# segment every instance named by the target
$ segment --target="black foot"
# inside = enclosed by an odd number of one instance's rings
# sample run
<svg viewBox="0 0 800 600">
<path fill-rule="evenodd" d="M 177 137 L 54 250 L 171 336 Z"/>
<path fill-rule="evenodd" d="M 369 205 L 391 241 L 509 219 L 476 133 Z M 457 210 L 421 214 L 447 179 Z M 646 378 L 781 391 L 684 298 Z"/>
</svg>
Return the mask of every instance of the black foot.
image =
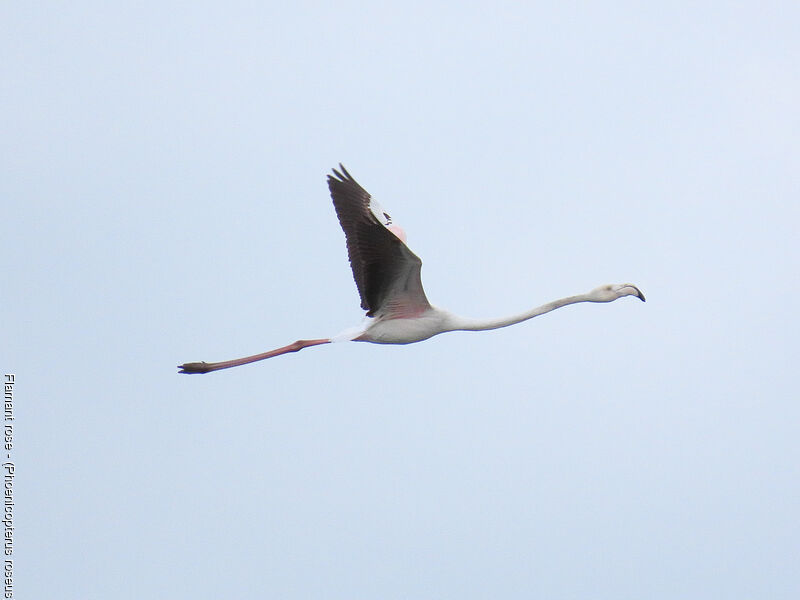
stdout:
<svg viewBox="0 0 800 600">
<path fill-rule="evenodd" d="M 179 373 L 186 374 L 200 374 L 209 372 L 208 364 L 204 362 L 197 362 L 193 363 L 186 363 L 182 365 L 178 366 Z"/>
</svg>

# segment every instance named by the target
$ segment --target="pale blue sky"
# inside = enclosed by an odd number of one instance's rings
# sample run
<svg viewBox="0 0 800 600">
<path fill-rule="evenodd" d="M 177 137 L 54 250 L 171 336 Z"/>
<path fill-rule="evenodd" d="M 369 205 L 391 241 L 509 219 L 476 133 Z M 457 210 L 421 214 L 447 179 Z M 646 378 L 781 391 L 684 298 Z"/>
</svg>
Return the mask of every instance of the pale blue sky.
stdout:
<svg viewBox="0 0 800 600">
<path fill-rule="evenodd" d="M 797 390 L 800 187 L 800 11 L 795 2 L 641 3 L 281 3 L 7 3 L 1 8 L 0 261 L 0 369 L 17 375 L 15 588 L 19 597 L 72 599 L 359 598 L 735 599 L 800 597 L 800 405 Z M 324 176 L 339 160 L 391 212 L 424 262 L 423 279 L 430 300 L 464 316 L 499 316 L 611 282 L 635 282 L 649 299 L 570 307 L 503 331 L 450 334 L 404 348 L 338 343 L 207 376 L 178 376 L 174 366 L 185 361 L 230 359 L 309 337 L 329 336 L 360 321 L 362 315 Z"/>
</svg>

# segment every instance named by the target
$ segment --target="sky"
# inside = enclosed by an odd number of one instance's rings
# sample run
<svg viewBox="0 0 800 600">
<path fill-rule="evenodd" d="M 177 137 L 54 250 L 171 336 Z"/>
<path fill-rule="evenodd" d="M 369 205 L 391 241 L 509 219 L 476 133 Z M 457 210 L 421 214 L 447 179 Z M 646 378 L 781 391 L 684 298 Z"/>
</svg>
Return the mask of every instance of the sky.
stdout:
<svg viewBox="0 0 800 600">
<path fill-rule="evenodd" d="M 0 371 L 15 375 L 13 589 L 18 598 L 101 599 L 311 598 L 786 599 L 800 597 L 800 407 L 796 385 L 800 254 L 800 10 L 796 2 L 555 3 L 79 2 L 5 3 L 0 8 L 0 268 Z M 363 315 L 324 177 L 340 162 L 390 212 L 423 262 L 423 283 L 432 303 L 468 317 L 498 317 L 609 283 L 636 283 L 648 299 L 570 306 L 502 331 L 448 333 L 413 345 L 332 344 L 205 376 L 178 375 L 176 364 L 251 355 L 304 338 L 328 337 L 360 322 Z"/>
</svg>

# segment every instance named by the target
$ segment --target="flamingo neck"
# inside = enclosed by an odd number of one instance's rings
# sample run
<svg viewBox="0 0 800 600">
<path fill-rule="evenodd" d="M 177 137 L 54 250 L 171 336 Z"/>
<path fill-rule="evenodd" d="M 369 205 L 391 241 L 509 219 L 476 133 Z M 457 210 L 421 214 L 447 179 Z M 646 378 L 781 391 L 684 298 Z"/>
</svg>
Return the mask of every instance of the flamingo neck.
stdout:
<svg viewBox="0 0 800 600">
<path fill-rule="evenodd" d="M 588 294 L 582 294 L 555 300 L 524 312 L 506 317 L 491 319 L 472 319 L 460 317 L 453 315 L 450 316 L 451 321 L 449 330 L 456 331 L 478 331 L 498 329 L 519 323 L 568 305 L 583 302 L 592 302 L 597 301 Z"/>
</svg>

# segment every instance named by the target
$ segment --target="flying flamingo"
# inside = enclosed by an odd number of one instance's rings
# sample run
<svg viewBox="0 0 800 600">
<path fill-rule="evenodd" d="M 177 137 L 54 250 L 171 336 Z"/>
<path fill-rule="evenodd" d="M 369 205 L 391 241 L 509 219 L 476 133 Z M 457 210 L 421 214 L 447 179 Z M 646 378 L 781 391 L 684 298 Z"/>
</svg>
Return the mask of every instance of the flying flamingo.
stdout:
<svg viewBox="0 0 800 600">
<path fill-rule="evenodd" d="M 422 341 L 441 333 L 453 331 L 477 331 L 497 329 L 519 323 L 567 305 L 583 302 L 606 303 L 625 296 L 635 296 L 645 302 L 645 297 L 634 284 L 609 284 L 598 287 L 587 293 L 558 299 L 522 313 L 503 318 L 483 320 L 463 318 L 430 304 L 424 292 L 420 275 L 422 262 L 406 245 L 404 232 L 392 222 L 391 218 L 353 178 L 340 162 L 340 170 L 333 169 L 333 175 L 328 175 L 328 183 L 336 213 L 345 234 L 350 263 L 361 300 L 361 308 L 367 311 L 365 320 L 359 327 L 347 330 L 332 338 L 300 340 L 286 346 L 260 354 L 217 363 L 196 362 L 179 365 L 180 372 L 188 374 L 203 373 L 234 367 L 266 359 L 312 346 L 341 341 L 360 341 L 384 344 L 405 344 Z"/>
</svg>

